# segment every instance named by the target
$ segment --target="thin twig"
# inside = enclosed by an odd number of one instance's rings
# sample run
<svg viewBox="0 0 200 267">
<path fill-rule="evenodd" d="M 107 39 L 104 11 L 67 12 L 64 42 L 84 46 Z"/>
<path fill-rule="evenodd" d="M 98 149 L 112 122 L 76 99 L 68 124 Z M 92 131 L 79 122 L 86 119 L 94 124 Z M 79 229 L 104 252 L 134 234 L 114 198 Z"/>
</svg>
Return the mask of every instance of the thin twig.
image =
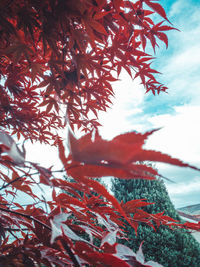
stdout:
<svg viewBox="0 0 200 267">
<path fill-rule="evenodd" d="M 15 179 L 11 181 L 6 184 L 2 185 L 0 188 L 0 190 L 2 190 L 6 188 L 10 185 L 16 182 L 22 178 L 27 176 L 27 174 L 24 174 L 20 176 L 15 178 Z M 29 177 L 35 175 L 39 174 L 39 172 L 34 172 L 36 173 L 28 174 Z M 57 171 L 52 171 L 52 173 L 65 172 L 62 170 L 55 170 Z"/>
<path fill-rule="evenodd" d="M 39 220 L 30 215 L 25 214 L 11 210 L 3 208 L 0 207 L 0 210 L 20 216 L 24 217 L 35 222 L 36 222 L 41 225 L 45 228 L 49 230 L 50 231 L 52 231 L 51 227 L 47 225 Z M 69 255 L 71 259 L 74 264 L 75 267 L 81 267 L 74 254 L 71 250 L 70 248 L 66 242 L 67 241 L 64 241 L 62 242 L 63 246 Z"/>
</svg>

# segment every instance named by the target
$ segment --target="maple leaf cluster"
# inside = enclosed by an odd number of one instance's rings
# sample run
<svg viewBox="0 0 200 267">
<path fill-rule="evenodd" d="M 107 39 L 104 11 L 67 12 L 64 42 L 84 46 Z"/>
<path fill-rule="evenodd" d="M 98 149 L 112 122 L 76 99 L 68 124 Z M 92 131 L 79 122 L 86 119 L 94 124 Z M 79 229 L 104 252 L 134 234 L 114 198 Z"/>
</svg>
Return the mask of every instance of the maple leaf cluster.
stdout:
<svg viewBox="0 0 200 267">
<path fill-rule="evenodd" d="M 10 264 L 17 266 L 36 266 L 35 264 L 44 264 L 48 266 L 84 266 L 88 264 L 92 266 L 150 266 L 162 266 L 152 261 L 145 262 L 141 246 L 136 254 L 127 247 L 117 242 L 125 237 L 126 229 L 123 219 L 134 228 L 136 233 L 140 223 L 144 223 L 156 230 L 161 225 L 166 225 L 175 231 L 177 227 L 200 231 L 200 225 L 187 222 L 183 224 L 167 216 L 163 212 L 155 214 L 146 213 L 142 208 L 155 203 L 149 203 L 144 199 L 134 200 L 119 203 L 102 184 L 95 180 L 96 177 L 113 176 L 123 179 L 132 179 L 140 177 L 142 179 L 156 179 L 158 172 L 151 167 L 138 162 L 145 160 L 164 162 L 183 167 L 197 168 L 162 153 L 143 149 L 144 142 L 153 131 L 143 134 L 132 132 L 117 136 L 111 141 L 103 140 L 97 132 L 93 141 L 90 133 L 77 140 L 69 130 L 69 142 L 70 152 L 68 156 L 65 155 L 65 148 L 62 141 L 58 139 L 59 157 L 63 164 L 61 172 L 74 180 L 65 179 L 57 177 L 53 170 L 44 168 L 35 163 L 29 162 L 21 157 L 21 152 L 10 135 L 0 132 L 1 165 L 9 169 L 11 175 L 6 175 L 2 170 L 0 173 L 2 182 L 0 200 L 0 228 L 1 250 L 0 263 L 4 266 Z M 51 193 L 51 200 L 48 201 L 33 192 L 33 187 L 45 185 Z M 22 205 L 15 200 L 18 192 L 23 192 L 33 198 L 33 204 Z M 13 197 L 11 202 L 8 196 Z M 34 169 L 37 173 L 31 173 Z M 29 171 L 25 171 L 27 167 Z"/>
<path fill-rule="evenodd" d="M 145 223 L 155 229 L 161 225 L 167 225 L 173 229 L 179 227 L 200 231 L 200 225 L 191 223 L 181 224 L 163 213 L 149 214 L 141 208 L 151 204 L 144 199 L 119 203 L 102 184 L 93 178 L 112 176 L 122 179 L 155 179 L 160 175 L 155 169 L 146 165 L 144 161 L 162 162 L 184 167 L 199 169 L 160 152 L 142 149 L 146 140 L 155 130 L 143 134 L 132 132 L 120 135 L 109 141 L 103 140 L 98 133 L 98 111 L 106 111 L 113 97 L 112 82 L 116 81 L 122 70 L 126 70 L 132 78 L 140 78 L 146 92 L 159 93 L 168 89 L 158 82 L 155 75 L 159 72 L 151 68 L 152 56 L 145 52 L 148 42 L 155 51 L 159 40 L 168 45 L 168 40 L 165 31 L 175 29 L 165 24 L 169 22 L 165 12 L 160 4 L 151 0 L 128 1 L 124 0 L 59 0 L 55 1 L 19 0 L 14 1 L 4 0 L 0 2 L 0 162 L 0 266 L 7 266 L 71 266 L 121 266 L 126 267 L 161 266 L 157 263 L 145 261 L 141 246 L 136 254 L 118 241 L 126 237 L 124 219 L 137 231 L 139 223 Z M 60 159 L 64 169 L 55 171 L 51 168 L 45 168 L 35 163 L 26 161 L 26 150 L 20 149 L 15 139 L 22 138 L 58 145 Z M 65 156 L 65 147 L 57 132 L 60 128 L 64 128 L 66 124 L 70 124 L 68 137 L 69 155 Z M 42 191 L 44 187 L 51 195 L 51 200 L 47 200 L 34 191 L 36 187 Z M 16 196 L 24 194 L 33 199 L 32 203 L 25 204 L 18 201 Z M 88 133 L 78 139 L 74 136 L 73 129 L 80 128 Z M 151 17 L 156 14 L 164 20 L 155 24 Z M 95 119 L 90 119 L 91 112 L 95 115 Z"/>
<path fill-rule="evenodd" d="M 165 32 L 174 28 L 163 24 L 167 18 L 164 10 L 161 5 L 150 0 L 136 1 L 115 0 L 111 1 L 103 0 L 83 0 L 35 1 L 15 1 L 3 0 L 0 4 L 1 29 L 0 36 L 0 78 L 1 82 L 0 91 L 0 128 L 8 129 L 20 136 L 46 142 L 56 138 L 55 129 L 64 127 L 67 120 L 73 128 L 77 126 L 87 131 L 99 126 L 97 119 L 97 111 L 106 111 L 111 103 L 113 92 L 111 83 L 116 81 L 123 68 L 134 78 L 139 77 L 146 91 L 151 91 L 155 94 L 166 90 L 166 87 L 158 82 L 155 75 L 159 72 L 151 68 L 152 56 L 145 52 L 147 42 L 149 41 L 155 51 L 158 39 L 168 45 L 167 37 Z M 155 25 L 150 17 L 155 13 L 159 14 L 164 20 Z M 96 118 L 91 119 L 89 114 L 93 113 Z M 63 121 L 63 112 L 65 116 Z"/>
</svg>

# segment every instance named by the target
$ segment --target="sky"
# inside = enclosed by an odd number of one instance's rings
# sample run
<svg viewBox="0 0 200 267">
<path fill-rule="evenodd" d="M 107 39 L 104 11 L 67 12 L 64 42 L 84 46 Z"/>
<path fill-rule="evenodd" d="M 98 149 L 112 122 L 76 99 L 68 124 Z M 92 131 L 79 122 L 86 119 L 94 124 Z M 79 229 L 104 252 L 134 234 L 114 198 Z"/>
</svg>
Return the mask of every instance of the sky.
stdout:
<svg viewBox="0 0 200 267">
<path fill-rule="evenodd" d="M 99 118 L 102 125 L 100 132 L 103 138 L 109 139 L 121 133 L 134 130 L 143 132 L 162 127 L 162 129 L 152 135 L 146 143 L 145 147 L 160 151 L 168 154 L 200 168 L 200 59 L 200 0 L 164 0 L 160 2 L 167 12 L 168 17 L 174 26 L 181 31 L 168 31 L 169 45 L 167 51 L 164 45 L 161 44 L 155 55 L 157 58 L 152 66 L 163 73 L 158 79 L 169 88 L 167 95 L 164 93 L 154 97 L 151 93 L 146 94 L 139 80 L 132 81 L 128 74 L 123 72 L 120 77 L 120 81 L 114 83 L 115 97 L 112 108 L 105 113 L 100 113 Z M 171 179 L 174 183 L 165 182 L 170 197 L 176 208 L 200 203 L 200 173 L 186 168 L 175 167 L 167 164 L 156 164 L 159 173 Z M 28 152 L 27 159 L 39 163 L 44 167 L 48 167 L 55 164 L 57 152 L 56 148 L 45 146 L 35 144 Z"/>
<path fill-rule="evenodd" d="M 176 1 L 166 0 L 161 2 L 167 12 L 168 17 L 174 26 L 181 31 L 174 31 L 168 32 L 169 42 L 169 48 L 166 50 L 163 44 L 156 52 L 156 59 L 153 66 L 162 73 L 158 79 L 169 88 L 167 95 L 165 93 L 155 96 L 152 94 L 145 94 L 144 90 L 138 80 L 132 81 L 125 72 L 121 74 L 120 81 L 113 84 L 116 95 L 112 109 L 105 113 L 100 115 L 100 121 L 103 126 L 100 132 L 103 137 L 109 139 L 120 133 L 133 130 L 144 132 L 156 128 L 162 127 L 162 129 L 152 135 L 147 142 L 145 147 L 161 151 L 195 166 L 200 167 L 200 65 L 200 1 L 188 0 L 178 0 Z M 156 164 L 156 167 L 160 173 L 174 181 L 175 183 L 165 182 L 172 201 L 176 208 L 200 203 L 200 173 L 186 168 L 182 168 L 164 164 Z"/>
</svg>

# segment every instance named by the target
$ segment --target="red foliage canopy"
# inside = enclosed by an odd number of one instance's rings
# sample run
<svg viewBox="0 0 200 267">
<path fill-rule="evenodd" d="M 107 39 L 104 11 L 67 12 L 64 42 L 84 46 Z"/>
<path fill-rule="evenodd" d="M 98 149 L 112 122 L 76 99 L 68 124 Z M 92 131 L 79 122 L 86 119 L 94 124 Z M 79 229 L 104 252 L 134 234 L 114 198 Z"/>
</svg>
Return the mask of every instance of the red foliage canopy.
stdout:
<svg viewBox="0 0 200 267">
<path fill-rule="evenodd" d="M 151 0 L 130 1 L 126 0 L 46 0 L 42 1 L 32 0 L 1 0 L 0 5 L 0 161 L 1 166 L 0 175 L 1 182 L 0 207 L 0 266 L 34 266 L 44 264 L 48 266 L 115 266 L 154 266 L 153 262 L 145 262 L 141 247 L 136 254 L 126 247 L 117 243 L 117 238 L 124 238 L 124 225 L 121 219 L 125 219 L 137 231 L 138 224 L 142 222 L 154 227 L 163 224 L 173 227 L 182 227 L 199 230 L 199 225 L 187 223 L 182 225 L 162 213 L 156 214 L 149 214 L 143 211 L 142 207 L 151 204 L 142 199 L 120 204 L 99 182 L 91 178 L 106 176 L 113 176 L 124 179 L 138 178 L 153 179 L 159 174 L 152 168 L 137 161 L 160 161 L 184 167 L 196 168 L 156 151 L 148 151 L 143 149 L 144 142 L 153 131 L 142 134 L 133 132 L 120 135 L 110 141 L 102 140 L 97 131 L 99 124 L 97 120 L 98 110 L 106 111 L 110 104 L 113 94 L 112 85 L 124 68 L 132 78 L 139 77 L 146 91 L 154 94 L 164 92 L 167 88 L 158 82 L 155 75 L 159 72 L 151 68 L 152 56 L 146 53 L 147 42 L 155 50 L 159 40 L 168 45 L 168 40 L 165 31 L 175 29 L 165 24 L 169 22 L 165 12 L 160 4 Z M 64 167 L 60 172 L 77 180 L 62 179 L 51 168 L 46 169 L 34 163 L 25 161 L 25 150 L 21 151 L 12 136 L 47 143 L 51 142 L 59 147 L 59 154 Z M 89 133 L 77 140 L 70 129 L 69 133 L 70 152 L 67 158 L 61 138 L 57 134 L 58 128 L 64 128 L 67 124 L 71 125 L 72 130 L 79 128 Z M 52 200 L 48 201 L 33 193 L 33 187 L 44 185 L 52 192 Z M 17 192 L 22 192 L 33 198 L 33 203 L 24 206 L 16 201 Z M 158 14 L 163 20 L 155 24 L 150 16 Z M 97 118 L 90 119 L 91 111 Z M 92 132 L 95 131 L 95 139 L 92 141 Z"/>
<path fill-rule="evenodd" d="M 155 77 L 157 71 L 151 68 L 152 56 L 145 52 L 146 44 L 149 40 L 155 51 L 158 39 L 168 45 L 165 32 L 174 28 L 161 23 L 155 24 L 149 16 L 157 12 L 162 18 L 167 19 L 165 12 L 159 4 L 148 0 L 142 1 L 132 1 L 82 0 L 74 1 L 70 0 L 46 1 L 14 1 L 3 0 L 0 5 L 1 26 L 0 43 L 1 92 L 0 121 L 0 126 L 26 138 L 47 142 L 52 139 L 56 140 L 52 130 L 64 127 L 65 122 L 69 120 L 72 127 L 76 125 L 86 130 L 91 130 L 99 125 L 96 119 L 88 119 L 88 113 L 92 111 L 96 117 L 99 110 L 106 110 L 110 104 L 113 93 L 111 82 L 116 80 L 123 68 L 133 77 L 140 77 L 146 91 L 151 91 L 155 94 L 166 90 L 166 87 L 159 83 Z M 67 114 L 63 121 L 63 112 Z M 59 111 L 62 105 L 62 112 Z"/>
</svg>

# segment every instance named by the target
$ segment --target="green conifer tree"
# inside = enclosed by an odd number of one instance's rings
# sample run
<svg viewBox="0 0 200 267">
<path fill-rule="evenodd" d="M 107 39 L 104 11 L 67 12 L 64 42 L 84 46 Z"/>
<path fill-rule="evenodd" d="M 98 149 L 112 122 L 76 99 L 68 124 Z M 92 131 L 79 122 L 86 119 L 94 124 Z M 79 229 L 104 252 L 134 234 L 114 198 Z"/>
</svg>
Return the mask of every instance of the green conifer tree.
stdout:
<svg viewBox="0 0 200 267">
<path fill-rule="evenodd" d="M 160 226 L 155 232 L 152 228 L 145 224 L 140 224 L 136 235 L 133 229 L 127 225 L 126 232 L 127 230 L 128 240 L 123 240 L 122 242 L 134 250 L 137 251 L 140 244 L 143 240 L 143 250 L 146 260 L 153 260 L 161 264 L 166 267 L 200 267 L 200 244 L 194 239 L 192 235 L 188 233 L 183 229 L 175 229 L 173 230 L 166 226 Z M 145 198 L 149 202 L 155 202 L 156 205 L 152 204 L 144 208 L 145 211 L 153 214 L 165 211 L 165 214 L 177 220 L 181 220 L 170 199 L 164 183 L 162 180 L 149 180 L 137 179 L 125 180 L 112 178 L 112 190 L 115 196 L 119 201 L 123 201 L 124 203 L 133 199 L 141 199 Z"/>
</svg>

